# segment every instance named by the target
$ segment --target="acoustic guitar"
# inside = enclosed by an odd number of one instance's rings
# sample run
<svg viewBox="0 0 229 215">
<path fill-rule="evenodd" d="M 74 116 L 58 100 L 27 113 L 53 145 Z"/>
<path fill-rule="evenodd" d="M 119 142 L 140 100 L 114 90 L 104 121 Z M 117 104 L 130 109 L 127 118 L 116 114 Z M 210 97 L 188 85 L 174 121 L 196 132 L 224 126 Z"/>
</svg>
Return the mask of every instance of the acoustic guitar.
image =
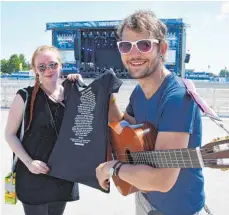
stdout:
<svg viewBox="0 0 229 215">
<path fill-rule="evenodd" d="M 199 148 L 188 148 L 165 150 L 155 150 L 155 144 L 157 136 L 157 129 L 151 124 L 146 122 L 146 123 L 134 125 L 130 125 L 125 121 L 109 123 L 111 142 L 111 150 L 109 160 L 114 159 L 122 161 L 123 163 L 136 164 L 142 164 L 149 165 L 155 168 L 205 168 L 203 167 L 216 168 L 227 170 L 229 166 L 223 159 L 229 158 L 229 136 L 222 138 L 213 139 L 212 141 Z M 113 180 L 120 193 L 125 196 L 138 191 L 138 189 L 130 184 L 114 176 L 113 175 Z"/>
</svg>

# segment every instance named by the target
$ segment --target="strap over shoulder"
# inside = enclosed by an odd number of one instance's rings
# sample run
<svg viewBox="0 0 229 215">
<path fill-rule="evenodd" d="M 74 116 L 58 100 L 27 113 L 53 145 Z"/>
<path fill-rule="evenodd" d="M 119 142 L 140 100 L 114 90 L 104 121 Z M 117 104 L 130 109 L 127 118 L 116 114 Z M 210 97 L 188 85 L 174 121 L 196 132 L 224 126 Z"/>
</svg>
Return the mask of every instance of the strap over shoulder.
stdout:
<svg viewBox="0 0 229 215">
<path fill-rule="evenodd" d="M 222 121 L 219 117 L 208 105 L 198 94 L 195 87 L 194 83 L 190 80 L 182 78 L 182 80 L 189 94 L 190 95 L 201 110 L 205 116 L 206 115 L 208 117 L 220 127 L 229 134 L 229 130 L 227 130 L 223 124 L 218 122 L 221 121 Z"/>
<path fill-rule="evenodd" d="M 26 98 L 24 107 L 22 121 L 20 133 L 20 142 L 23 140 L 25 128 L 25 111 L 27 106 L 28 98 L 28 92 L 25 88 L 21 89 L 26 93 Z M 18 158 L 17 159 L 16 153 L 13 159 L 12 170 L 12 176 L 15 169 Z"/>
<path fill-rule="evenodd" d="M 195 102 L 199 107 L 203 113 L 205 115 L 213 119 L 218 121 L 222 121 L 214 111 L 208 105 L 198 94 L 195 87 L 194 83 L 190 80 L 182 78 L 184 84 L 187 90 L 187 91 L 191 97 L 192 97 Z"/>
</svg>

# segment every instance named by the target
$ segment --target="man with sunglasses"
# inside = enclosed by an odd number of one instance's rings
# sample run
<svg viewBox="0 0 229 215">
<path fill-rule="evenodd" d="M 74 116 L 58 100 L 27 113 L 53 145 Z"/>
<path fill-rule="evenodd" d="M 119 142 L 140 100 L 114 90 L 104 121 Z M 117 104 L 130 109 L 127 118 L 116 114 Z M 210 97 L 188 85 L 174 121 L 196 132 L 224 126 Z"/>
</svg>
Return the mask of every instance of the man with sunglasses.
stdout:
<svg viewBox="0 0 229 215">
<path fill-rule="evenodd" d="M 202 124 L 200 111 L 198 107 L 187 92 L 185 87 L 181 79 L 166 69 L 164 63 L 167 49 L 166 36 L 167 30 L 165 25 L 150 11 L 138 11 L 124 19 L 118 30 L 118 35 L 120 40 L 117 44 L 120 52 L 122 61 L 124 65 L 133 79 L 137 79 L 138 83 L 131 95 L 129 104 L 123 117 L 132 124 L 139 124 L 147 121 L 153 124 L 158 130 L 155 149 L 164 149 L 195 148 L 201 146 L 202 130 Z M 108 184 L 109 174 L 114 166 L 119 166 L 119 171 L 117 177 L 146 192 L 136 192 L 136 215 L 179 215 L 210 214 L 205 204 L 204 180 L 202 172 L 202 169 L 155 168 L 145 165 L 138 165 L 122 164 L 122 166 L 116 165 L 118 161 L 109 161 L 98 166 L 96 170 L 98 180 L 100 184 L 104 189 L 108 189 Z"/>
</svg>

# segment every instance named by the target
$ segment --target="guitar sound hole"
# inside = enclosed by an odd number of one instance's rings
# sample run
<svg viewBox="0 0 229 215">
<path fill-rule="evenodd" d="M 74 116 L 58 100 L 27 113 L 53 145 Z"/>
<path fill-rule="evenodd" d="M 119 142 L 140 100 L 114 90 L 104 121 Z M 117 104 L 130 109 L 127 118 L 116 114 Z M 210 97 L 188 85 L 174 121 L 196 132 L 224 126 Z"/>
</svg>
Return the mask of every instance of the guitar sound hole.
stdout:
<svg viewBox="0 0 229 215">
<path fill-rule="evenodd" d="M 126 149 L 125 153 L 126 151 L 126 156 L 128 163 L 133 164 L 134 162 L 132 157 L 131 154 L 130 150 Z"/>
</svg>

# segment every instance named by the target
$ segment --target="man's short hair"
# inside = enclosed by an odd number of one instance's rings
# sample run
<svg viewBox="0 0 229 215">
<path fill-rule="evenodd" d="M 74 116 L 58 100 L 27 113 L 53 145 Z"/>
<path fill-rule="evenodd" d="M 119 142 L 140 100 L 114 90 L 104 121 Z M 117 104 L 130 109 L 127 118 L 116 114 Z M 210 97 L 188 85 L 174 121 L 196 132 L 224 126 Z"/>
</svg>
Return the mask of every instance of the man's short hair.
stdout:
<svg viewBox="0 0 229 215">
<path fill-rule="evenodd" d="M 152 11 L 148 10 L 147 11 L 143 10 L 139 10 L 125 18 L 122 23 L 118 26 L 117 33 L 118 39 L 122 41 L 122 35 L 125 28 L 131 29 L 132 30 L 136 32 L 142 32 L 147 31 L 149 34 L 149 38 L 154 38 L 159 40 L 160 41 L 165 41 L 167 32 L 167 28 L 166 26 L 160 19 L 156 18 L 155 14 Z"/>
</svg>

